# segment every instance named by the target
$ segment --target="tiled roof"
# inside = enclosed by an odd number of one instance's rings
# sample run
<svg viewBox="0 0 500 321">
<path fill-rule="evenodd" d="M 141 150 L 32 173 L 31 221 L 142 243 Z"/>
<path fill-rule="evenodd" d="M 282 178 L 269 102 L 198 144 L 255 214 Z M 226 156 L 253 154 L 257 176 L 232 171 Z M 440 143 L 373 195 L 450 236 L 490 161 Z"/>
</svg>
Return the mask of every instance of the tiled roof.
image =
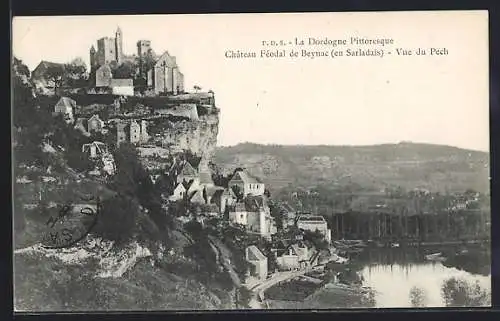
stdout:
<svg viewBox="0 0 500 321">
<path fill-rule="evenodd" d="M 298 218 L 299 223 L 300 222 L 317 223 L 324 223 L 326 222 L 323 216 L 313 216 L 303 215 Z"/>
<path fill-rule="evenodd" d="M 196 170 L 193 167 L 189 162 L 185 162 L 182 166 L 181 164 L 182 168 L 180 174 L 184 176 L 196 176 L 197 174 Z"/>
<path fill-rule="evenodd" d="M 253 184 L 258 183 L 262 183 L 260 179 L 252 175 L 245 171 L 236 171 L 231 179 L 232 182 L 235 182 L 240 181 L 246 184 L 250 184 L 251 183 Z"/>
<path fill-rule="evenodd" d="M 182 190 L 183 188 L 185 192 L 187 189 L 185 184 L 184 183 L 180 183 L 176 186 L 175 190 L 180 189 Z"/>
<path fill-rule="evenodd" d="M 61 63 L 58 63 L 46 61 L 42 60 L 38 66 L 43 65 L 47 68 L 51 67 L 64 68 L 65 65 Z"/>
<path fill-rule="evenodd" d="M 200 183 L 203 184 L 214 184 L 214 183 L 212 179 L 211 174 L 209 172 L 203 171 L 202 173 L 201 171 L 199 175 L 200 179 Z"/>
<path fill-rule="evenodd" d="M 245 199 L 245 204 L 248 211 L 259 211 L 260 208 L 266 206 L 266 202 L 263 196 L 247 196 Z"/>
<path fill-rule="evenodd" d="M 190 197 L 190 199 L 193 203 L 193 201 L 200 202 L 204 203 L 205 201 L 203 194 L 201 190 L 197 190 L 197 191 L 193 193 Z"/>
</svg>

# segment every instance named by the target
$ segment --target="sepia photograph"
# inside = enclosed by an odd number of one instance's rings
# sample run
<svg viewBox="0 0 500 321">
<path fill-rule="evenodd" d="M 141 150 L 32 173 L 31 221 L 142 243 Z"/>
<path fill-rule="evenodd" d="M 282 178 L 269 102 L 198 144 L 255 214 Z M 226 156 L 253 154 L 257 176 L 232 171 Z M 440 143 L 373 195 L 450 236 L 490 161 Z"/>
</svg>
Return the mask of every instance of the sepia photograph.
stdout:
<svg viewBox="0 0 500 321">
<path fill-rule="evenodd" d="M 491 248 L 488 11 L 473 11 L 317 13 L 52 16 L 14 17 L 12 23 L 12 112 L 13 288 L 15 312 L 68 312 L 358 309 L 390 308 L 491 307 Z"/>
</svg>

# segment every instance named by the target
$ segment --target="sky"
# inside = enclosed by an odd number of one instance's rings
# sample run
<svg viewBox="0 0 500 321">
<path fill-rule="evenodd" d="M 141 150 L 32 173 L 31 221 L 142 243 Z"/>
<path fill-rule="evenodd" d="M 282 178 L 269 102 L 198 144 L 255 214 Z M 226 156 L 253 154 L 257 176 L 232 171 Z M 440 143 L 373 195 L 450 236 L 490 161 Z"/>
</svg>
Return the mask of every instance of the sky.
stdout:
<svg viewBox="0 0 500 321">
<path fill-rule="evenodd" d="M 269 14 L 160 15 L 117 16 L 14 17 L 12 38 L 13 54 L 33 70 L 42 59 L 62 63 L 81 56 L 88 66 L 90 45 L 96 46 L 97 39 L 106 36 L 113 37 L 118 26 L 122 29 L 124 52 L 128 54 L 136 53 L 136 41 L 147 38 L 158 55 L 166 51 L 175 56 L 185 79 L 185 88 L 190 91 L 194 85 L 214 90 L 217 107 L 221 109 L 218 145 L 225 146 L 246 142 L 269 144 L 340 145 L 367 145 L 407 141 L 448 145 L 483 151 L 489 151 L 488 46 L 488 19 L 486 11 L 438 12 L 422 12 Z M 363 49 L 384 49 L 384 57 L 348 57 L 344 57 L 252 58 L 238 59 L 224 57 L 227 50 L 254 51 L 259 56 L 262 49 L 276 50 L 272 46 L 264 47 L 262 41 L 285 40 L 287 56 L 292 49 L 316 51 L 358 49 L 358 46 L 292 46 L 296 38 L 306 40 L 310 37 L 321 39 L 348 39 L 358 37 L 393 39 L 394 44 L 385 46 L 364 46 Z M 447 48 L 448 55 L 429 55 L 430 48 Z M 413 56 L 398 56 L 395 48 L 413 49 Z M 416 47 L 426 49 L 427 56 L 415 56 Z"/>
</svg>

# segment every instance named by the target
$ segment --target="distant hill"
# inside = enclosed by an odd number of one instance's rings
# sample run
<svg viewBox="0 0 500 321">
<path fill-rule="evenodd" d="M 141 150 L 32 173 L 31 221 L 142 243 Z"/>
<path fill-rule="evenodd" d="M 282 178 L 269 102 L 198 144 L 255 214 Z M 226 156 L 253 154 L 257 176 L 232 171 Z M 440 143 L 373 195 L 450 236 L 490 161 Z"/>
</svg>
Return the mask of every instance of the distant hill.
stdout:
<svg viewBox="0 0 500 321">
<path fill-rule="evenodd" d="M 433 191 L 445 192 L 464 191 L 469 188 L 482 192 L 489 192 L 489 153 L 448 146 L 405 142 L 397 144 L 387 144 L 367 146 L 329 146 L 321 145 L 315 146 L 293 145 L 262 145 L 250 143 L 244 143 L 234 146 L 217 148 L 214 161 L 223 168 L 231 170 L 237 167 L 245 167 L 253 174 L 259 176 L 275 190 L 290 185 L 298 187 L 313 187 L 320 184 L 345 185 L 352 183 L 358 184 L 365 188 L 376 190 L 399 186 L 407 189 L 424 188 Z"/>
</svg>

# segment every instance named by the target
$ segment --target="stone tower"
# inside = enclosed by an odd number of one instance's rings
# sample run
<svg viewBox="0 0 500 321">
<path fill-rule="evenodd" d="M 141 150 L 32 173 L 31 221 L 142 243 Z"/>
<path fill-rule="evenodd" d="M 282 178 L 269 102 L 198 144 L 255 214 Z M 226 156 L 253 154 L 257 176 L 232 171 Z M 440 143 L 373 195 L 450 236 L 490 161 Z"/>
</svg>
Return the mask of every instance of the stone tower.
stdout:
<svg viewBox="0 0 500 321">
<path fill-rule="evenodd" d="M 151 41 L 149 40 L 139 40 L 137 43 L 137 54 L 139 57 L 147 55 L 148 53 L 151 48 Z"/>
<path fill-rule="evenodd" d="M 119 26 L 116 31 L 115 37 L 116 57 L 116 61 L 118 64 L 119 66 L 123 61 L 123 43 L 122 45 L 123 39 L 122 32 Z"/>
<path fill-rule="evenodd" d="M 96 51 L 94 46 L 92 45 L 90 49 L 90 67 L 91 71 L 95 70 L 97 65 Z"/>
</svg>

